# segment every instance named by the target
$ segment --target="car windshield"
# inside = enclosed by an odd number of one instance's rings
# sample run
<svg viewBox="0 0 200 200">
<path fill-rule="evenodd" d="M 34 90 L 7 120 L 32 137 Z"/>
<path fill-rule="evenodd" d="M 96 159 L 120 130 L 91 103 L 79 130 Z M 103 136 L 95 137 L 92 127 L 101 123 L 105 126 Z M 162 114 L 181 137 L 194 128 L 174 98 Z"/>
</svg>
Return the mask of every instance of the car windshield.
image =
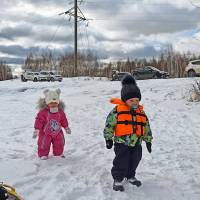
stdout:
<svg viewBox="0 0 200 200">
<path fill-rule="evenodd" d="M 124 72 L 120 72 L 122 73 L 118 73 L 118 75 L 125 75 L 129 73 Z"/>
<path fill-rule="evenodd" d="M 160 71 L 160 70 L 154 67 L 148 67 L 156 71 Z"/>
<path fill-rule="evenodd" d="M 42 75 L 48 75 L 48 73 L 46 72 L 41 72 Z"/>
</svg>

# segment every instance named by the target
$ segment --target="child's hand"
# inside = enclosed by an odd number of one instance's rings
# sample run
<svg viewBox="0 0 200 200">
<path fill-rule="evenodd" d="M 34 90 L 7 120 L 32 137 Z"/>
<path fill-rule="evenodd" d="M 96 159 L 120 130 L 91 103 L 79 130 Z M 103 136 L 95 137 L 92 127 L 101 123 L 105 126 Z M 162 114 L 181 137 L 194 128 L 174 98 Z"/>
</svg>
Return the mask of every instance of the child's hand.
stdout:
<svg viewBox="0 0 200 200">
<path fill-rule="evenodd" d="M 107 149 L 111 149 L 113 145 L 113 140 L 106 140 L 106 147 Z"/>
<path fill-rule="evenodd" d="M 32 138 L 34 139 L 38 136 L 39 132 L 38 128 L 37 130 L 36 128 L 33 133 Z"/>
<path fill-rule="evenodd" d="M 71 129 L 68 127 L 66 128 L 65 129 L 66 134 L 71 134 Z"/>
<path fill-rule="evenodd" d="M 149 153 L 153 152 L 152 151 L 152 147 L 151 149 L 152 144 L 150 143 L 146 143 L 146 147 Z"/>
</svg>

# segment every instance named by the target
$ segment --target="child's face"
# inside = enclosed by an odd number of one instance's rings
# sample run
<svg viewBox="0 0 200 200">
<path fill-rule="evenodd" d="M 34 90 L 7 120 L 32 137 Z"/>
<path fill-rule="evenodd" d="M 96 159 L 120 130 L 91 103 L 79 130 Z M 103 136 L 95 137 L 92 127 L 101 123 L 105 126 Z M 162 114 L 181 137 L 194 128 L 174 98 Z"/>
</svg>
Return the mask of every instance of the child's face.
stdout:
<svg viewBox="0 0 200 200">
<path fill-rule="evenodd" d="M 138 107 L 139 103 L 139 99 L 137 98 L 130 98 L 132 99 L 128 99 L 125 103 L 129 106 L 132 107 L 133 105 L 137 105 Z"/>
<path fill-rule="evenodd" d="M 58 103 L 56 102 L 52 102 L 47 105 L 51 108 L 58 107 Z"/>
</svg>

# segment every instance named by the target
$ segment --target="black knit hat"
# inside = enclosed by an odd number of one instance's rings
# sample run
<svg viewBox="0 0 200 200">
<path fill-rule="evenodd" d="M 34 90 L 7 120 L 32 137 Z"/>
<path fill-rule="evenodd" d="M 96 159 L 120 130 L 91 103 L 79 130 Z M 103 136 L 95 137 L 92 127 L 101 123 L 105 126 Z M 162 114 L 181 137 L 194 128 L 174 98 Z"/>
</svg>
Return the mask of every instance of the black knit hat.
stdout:
<svg viewBox="0 0 200 200">
<path fill-rule="evenodd" d="M 141 93 L 139 87 L 138 87 L 134 78 L 132 75 L 126 75 L 122 80 L 121 98 L 125 103 L 128 99 L 135 98 L 139 98 L 140 101 L 141 99 Z"/>
<path fill-rule="evenodd" d="M 2 187 L 0 185 L 0 200 L 4 200 L 8 199 L 8 194 L 6 190 Z"/>
</svg>

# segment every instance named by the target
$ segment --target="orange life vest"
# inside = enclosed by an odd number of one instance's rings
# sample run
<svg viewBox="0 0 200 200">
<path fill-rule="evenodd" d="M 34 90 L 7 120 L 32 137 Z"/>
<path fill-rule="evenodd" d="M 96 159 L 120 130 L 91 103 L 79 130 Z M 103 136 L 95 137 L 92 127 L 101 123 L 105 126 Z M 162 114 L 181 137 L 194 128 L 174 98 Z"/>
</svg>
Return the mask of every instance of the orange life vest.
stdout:
<svg viewBox="0 0 200 200">
<path fill-rule="evenodd" d="M 143 110 L 143 106 L 139 105 L 137 109 L 135 111 L 131 111 L 131 108 L 121 100 L 120 99 L 112 98 L 110 102 L 114 104 L 119 104 L 116 106 L 117 116 L 117 124 L 115 128 L 115 136 L 123 136 L 128 135 L 135 134 L 139 137 L 143 135 L 145 130 L 145 126 L 147 121 L 147 118 Z M 135 116 L 135 122 L 134 120 L 133 116 L 134 118 Z"/>
</svg>

